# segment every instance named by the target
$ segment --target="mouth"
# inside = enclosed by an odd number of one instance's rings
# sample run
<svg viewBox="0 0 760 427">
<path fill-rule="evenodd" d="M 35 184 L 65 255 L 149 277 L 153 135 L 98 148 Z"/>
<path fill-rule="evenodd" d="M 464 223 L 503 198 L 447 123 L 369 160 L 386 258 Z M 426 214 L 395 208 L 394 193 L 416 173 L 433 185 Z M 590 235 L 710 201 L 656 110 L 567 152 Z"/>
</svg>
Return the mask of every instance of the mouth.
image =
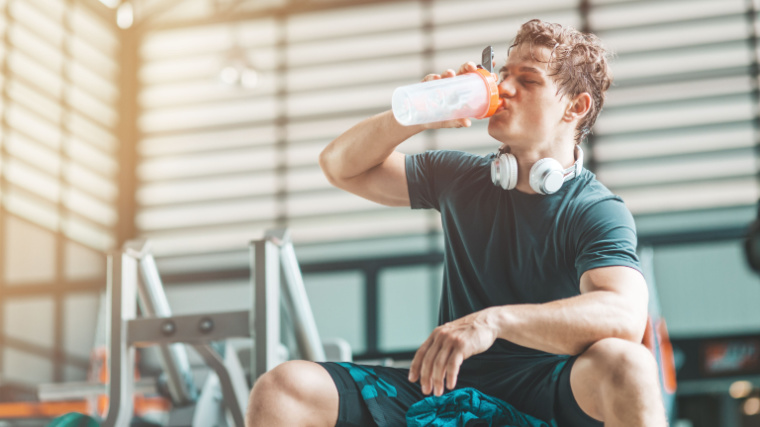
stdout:
<svg viewBox="0 0 760 427">
<path fill-rule="evenodd" d="M 507 104 L 506 102 L 503 98 L 499 100 L 499 105 L 496 109 L 493 114 L 494 116 L 498 114 L 507 109 Z"/>
<path fill-rule="evenodd" d="M 494 115 L 495 115 L 507 109 L 506 104 L 506 100 L 503 98 L 502 97 L 499 101 L 499 105 L 494 113 Z"/>
</svg>

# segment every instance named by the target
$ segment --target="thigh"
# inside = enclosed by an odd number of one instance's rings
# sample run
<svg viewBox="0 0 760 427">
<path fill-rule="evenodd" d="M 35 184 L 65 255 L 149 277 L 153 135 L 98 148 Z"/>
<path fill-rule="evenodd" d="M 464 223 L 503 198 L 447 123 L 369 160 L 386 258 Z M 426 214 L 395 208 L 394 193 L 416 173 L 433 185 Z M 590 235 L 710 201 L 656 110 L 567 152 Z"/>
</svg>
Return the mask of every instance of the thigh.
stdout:
<svg viewBox="0 0 760 427">
<path fill-rule="evenodd" d="M 428 396 L 424 395 L 418 383 L 412 383 L 408 381 L 408 369 L 377 366 L 360 365 L 351 363 L 340 363 L 326 362 L 320 364 L 329 372 L 338 388 L 340 397 L 338 426 L 372 426 L 376 425 L 380 427 L 406 425 L 406 414 L 410 406 Z M 461 376 L 456 388 L 471 387 L 475 385 Z"/>
<path fill-rule="evenodd" d="M 361 395 L 361 388 L 356 384 L 351 376 L 346 369 L 337 363 L 331 362 L 318 363 L 329 373 L 338 391 L 339 399 L 339 405 L 338 416 L 336 427 L 372 427 L 376 425 Z"/>
<path fill-rule="evenodd" d="M 588 377 L 582 371 L 588 368 L 584 360 L 579 360 L 579 356 L 575 356 L 570 359 L 560 375 L 557 392 L 557 398 L 555 406 L 557 414 L 557 418 L 561 421 L 559 425 L 573 427 L 602 427 L 604 424 L 587 413 L 589 409 L 586 402 L 581 402 L 577 397 L 578 379 L 579 375 Z M 598 383 L 594 384 L 585 384 L 595 388 L 598 392 L 599 387 Z M 581 408 L 581 403 L 586 409 Z M 573 380 L 571 383 L 571 376 Z"/>
<path fill-rule="evenodd" d="M 605 338 L 593 344 L 577 358 L 569 379 L 573 395 L 583 411 L 599 419 L 608 415 L 614 418 L 627 418 L 635 415 L 624 412 L 628 410 L 638 413 L 634 408 L 644 405 L 642 396 L 652 397 L 659 396 L 660 387 L 658 379 L 657 364 L 651 352 L 643 345 L 616 338 Z M 657 399 L 647 399 L 646 405 L 654 405 L 659 407 Z M 609 406 L 622 403 L 622 406 Z"/>
<path fill-rule="evenodd" d="M 545 354 L 546 355 L 509 355 L 491 359 L 479 360 L 476 368 L 469 368 L 481 371 L 478 389 L 489 395 L 505 401 L 519 411 L 549 423 L 555 419 L 554 406 L 559 376 L 570 357 Z"/>
<path fill-rule="evenodd" d="M 602 424 L 585 414 L 579 407 L 570 389 L 570 373 L 577 357 L 547 354 L 529 354 L 527 355 L 509 355 L 490 360 L 479 360 L 477 366 L 469 368 L 481 371 L 480 390 L 487 394 L 500 399 L 515 407 L 519 411 L 542 420 L 552 425 L 575 427 L 598 427 Z"/>
</svg>

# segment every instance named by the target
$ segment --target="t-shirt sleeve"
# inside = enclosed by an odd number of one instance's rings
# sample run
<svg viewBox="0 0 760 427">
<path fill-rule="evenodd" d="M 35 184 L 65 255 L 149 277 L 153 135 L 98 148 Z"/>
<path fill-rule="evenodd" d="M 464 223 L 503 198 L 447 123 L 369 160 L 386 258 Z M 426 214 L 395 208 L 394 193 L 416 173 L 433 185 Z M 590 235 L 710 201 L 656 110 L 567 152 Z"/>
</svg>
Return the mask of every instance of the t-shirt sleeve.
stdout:
<svg viewBox="0 0 760 427">
<path fill-rule="evenodd" d="M 586 271 L 596 268 L 612 266 L 626 266 L 641 271 L 641 267 L 636 253 L 637 241 L 635 225 L 632 215 L 620 198 L 612 197 L 595 203 L 581 213 L 576 230 L 576 256 L 575 263 L 578 281 Z"/>
<path fill-rule="evenodd" d="M 482 158 L 463 152 L 448 150 L 434 150 L 406 156 L 406 172 L 410 201 L 412 209 L 435 209 L 440 211 L 440 205 L 441 195 L 452 186 L 455 181 L 466 175 L 466 171 L 471 170 Z"/>
</svg>

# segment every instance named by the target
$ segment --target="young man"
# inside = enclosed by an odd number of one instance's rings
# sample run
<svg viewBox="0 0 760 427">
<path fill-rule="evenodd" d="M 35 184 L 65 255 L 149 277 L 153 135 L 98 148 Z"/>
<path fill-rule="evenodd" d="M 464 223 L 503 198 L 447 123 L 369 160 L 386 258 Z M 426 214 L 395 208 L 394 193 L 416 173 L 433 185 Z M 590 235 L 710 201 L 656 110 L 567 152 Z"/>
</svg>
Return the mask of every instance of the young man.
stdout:
<svg viewBox="0 0 760 427">
<path fill-rule="evenodd" d="M 469 118 L 403 128 L 388 111 L 361 122 L 328 145 L 319 161 L 331 184 L 384 205 L 439 209 L 445 236 L 445 267 L 439 326 L 419 348 L 409 370 L 341 364 L 292 361 L 279 366 L 258 380 L 252 393 L 248 417 L 249 426 L 402 426 L 409 406 L 432 393 L 439 395 L 454 388 L 471 387 L 507 402 L 519 410 L 556 426 L 666 426 L 654 357 L 640 344 L 646 323 L 648 294 L 635 252 L 636 240 L 633 218 L 621 200 L 609 192 L 589 171 L 579 168 L 579 143 L 595 122 L 611 80 L 605 52 L 597 38 L 566 27 L 533 20 L 521 26 L 499 78 L 500 107 L 489 120 L 488 131 L 516 161 L 516 187 L 508 191 L 491 183 L 491 164 L 500 157 L 496 154 L 484 157 L 450 151 L 435 151 L 409 156 L 394 151 L 395 147 L 424 129 L 471 126 Z M 557 160 L 566 174 L 559 190 L 549 195 L 531 175 L 531 167 L 546 157 Z M 453 69 L 441 75 L 428 75 L 425 80 L 453 77 Z M 476 70 L 474 63 L 462 65 L 459 74 Z"/>
</svg>

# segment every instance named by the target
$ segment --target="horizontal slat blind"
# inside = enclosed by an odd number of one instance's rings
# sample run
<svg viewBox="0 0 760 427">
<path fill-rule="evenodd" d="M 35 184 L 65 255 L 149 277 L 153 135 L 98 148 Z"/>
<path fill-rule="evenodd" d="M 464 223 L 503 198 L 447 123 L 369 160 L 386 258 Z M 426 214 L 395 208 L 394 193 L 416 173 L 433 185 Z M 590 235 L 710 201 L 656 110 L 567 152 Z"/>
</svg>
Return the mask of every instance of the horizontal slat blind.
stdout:
<svg viewBox="0 0 760 427">
<path fill-rule="evenodd" d="M 116 246 L 118 150 L 117 127 L 120 96 L 118 87 L 120 42 L 115 23 L 103 18 L 109 14 L 101 3 L 84 0 L 0 0 L 0 190 L 0 377 L 9 384 L 16 382 L 32 387 L 40 383 L 83 380 L 87 377 L 88 357 L 93 341 L 99 294 L 105 286 L 106 270 L 104 252 Z"/>
<path fill-rule="evenodd" d="M 137 226 L 143 235 L 153 238 L 160 256 L 236 250 L 267 227 L 287 224 L 300 244 L 435 232 L 441 226 L 433 214 L 379 206 L 332 188 L 318 169 L 318 154 L 331 140 L 362 119 L 389 108 L 393 88 L 418 81 L 424 74 L 456 68 L 465 61 L 478 61 L 483 46 L 495 45 L 498 63 L 505 61 L 509 44 L 522 23 L 535 17 L 580 28 L 587 24 L 616 54 L 612 67 L 616 78 L 586 154 L 600 179 L 624 198 L 635 215 L 751 205 L 757 198 L 754 155 L 756 110 L 750 66 L 755 57 L 748 42 L 751 33 L 744 0 L 592 1 L 585 17 L 577 0 L 523 2 L 438 0 L 427 2 L 389 2 L 261 19 L 148 31 L 142 44 L 140 75 L 141 130 Z M 476 121 L 470 129 L 441 130 L 415 136 L 398 148 L 408 154 L 433 148 L 458 149 L 481 154 L 494 151 L 498 144 L 487 134 L 485 121 Z M 238 49 L 259 72 L 259 84 L 254 90 L 219 85 L 218 74 Z"/>
<path fill-rule="evenodd" d="M 115 206 L 117 195 L 116 177 L 118 170 L 116 155 L 118 142 L 115 130 L 118 118 L 117 107 L 119 96 L 117 84 L 118 70 L 116 59 L 119 45 L 114 26 L 81 4 L 62 0 L 5 0 L 8 15 L 0 24 L 6 40 L 2 47 L 7 72 L 0 77 L 4 95 L 2 110 L 5 124 L 0 141 L 3 154 L 1 168 L 4 185 L 0 186 L 2 206 L 9 213 L 34 223 L 91 248 L 102 251 L 112 248 L 116 244 L 114 230 L 118 219 Z"/>
<path fill-rule="evenodd" d="M 521 22 L 538 13 L 578 26 L 579 14 L 575 0 L 556 0 L 540 4 L 503 8 L 499 2 L 483 1 L 465 5 L 459 2 L 392 2 L 251 21 L 151 32 L 146 35 L 142 50 L 140 105 L 143 109 L 139 123 L 141 131 L 137 225 L 143 234 L 154 239 L 157 253 L 164 255 L 236 250 L 269 226 L 288 225 L 296 242 L 303 243 L 421 234 L 440 229 L 439 221 L 432 213 L 382 207 L 331 187 L 318 167 L 318 154 L 331 140 L 361 120 L 389 108 L 393 88 L 418 81 L 426 74 L 456 67 L 466 61 L 479 61 L 480 51 L 488 44 L 496 45 L 500 61 L 505 60 L 508 43 Z M 448 130 L 414 137 L 398 148 L 406 154 L 433 148 L 460 148 L 483 153 L 495 149 L 482 121 L 469 130 Z M 259 73 L 259 85 L 253 90 L 220 86 L 217 76 L 233 49 L 241 48 Z"/>
<path fill-rule="evenodd" d="M 594 154 L 598 178 L 623 197 L 635 215 L 752 205 L 757 201 L 758 193 L 755 177 L 757 169 L 754 152 L 756 142 L 755 125 L 757 110 L 752 93 L 756 80 L 750 73 L 754 54 L 751 50 L 752 27 L 749 21 L 744 0 L 665 1 L 591 2 L 590 25 L 617 54 L 613 67 L 616 83 L 609 93 L 608 102 L 595 130 Z"/>
</svg>

